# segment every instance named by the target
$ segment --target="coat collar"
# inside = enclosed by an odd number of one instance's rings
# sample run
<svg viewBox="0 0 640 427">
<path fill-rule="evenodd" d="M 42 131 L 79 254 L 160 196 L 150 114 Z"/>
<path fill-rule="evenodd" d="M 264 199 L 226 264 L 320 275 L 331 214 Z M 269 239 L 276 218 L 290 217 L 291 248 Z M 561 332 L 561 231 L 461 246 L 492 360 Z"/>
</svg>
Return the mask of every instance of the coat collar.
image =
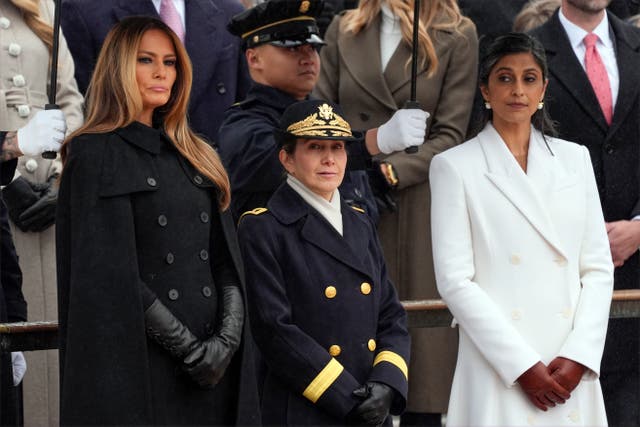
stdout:
<svg viewBox="0 0 640 427">
<path fill-rule="evenodd" d="M 256 100 L 277 110 L 281 113 L 289 106 L 298 101 L 298 100 L 287 93 L 274 87 L 264 85 L 254 82 L 251 86 L 246 99 L 239 104 L 249 103 Z"/>
<path fill-rule="evenodd" d="M 372 278 L 372 272 L 366 266 L 365 260 L 368 253 L 369 236 L 370 232 L 366 218 L 362 218 L 363 214 L 356 212 L 342 200 L 343 236 L 338 233 L 322 216 L 309 205 L 285 182 L 278 189 L 271 198 L 267 205 L 270 212 L 279 222 L 285 225 L 289 225 L 299 222 L 300 226 L 299 230 L 301 238 L 328 254 L 337 261 L 363 273 Z"/>
<path fill-rule="evenodd" d="M 557 159 L 550 153 L 540 133 L 532 127 L 528 154 L 527 173 L 525 174 L 494 127 L 489 123 L 477 137 L 484 154 L 487 165 L 487 177 L 518 210 L 554 249 L 565 257 L 567 256 L 549 216 L 546 206 L 540 195 L 554 190 L 561 183 L 569 179 L 557 163 Z"/>
<path fill-rule="evenodd" d="M 162 131 L 145 125 L 137 121 L 135 121 L 130 124 L 122 128 L 117 129 L 113 132 L 117 134 L 125 141 L 142 149 L 155 154 L 159 153 L 163 144 L 167 142 L 171 143 L 171 141 L 166 137 Z"/>
</svg>

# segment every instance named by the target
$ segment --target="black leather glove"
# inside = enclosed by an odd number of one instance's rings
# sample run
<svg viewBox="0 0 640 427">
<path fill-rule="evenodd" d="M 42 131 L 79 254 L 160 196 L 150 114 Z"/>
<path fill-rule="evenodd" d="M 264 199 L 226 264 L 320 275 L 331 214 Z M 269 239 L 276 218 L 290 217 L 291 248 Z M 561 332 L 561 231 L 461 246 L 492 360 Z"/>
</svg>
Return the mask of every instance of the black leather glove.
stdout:
<svg viewBox="0 0 640 427">
<path fill-rule="evenodd" d="M 28 231 L 27 227 L 21 222 L 20 217 L 23 212 L 39 201 L 39 194 L 34 191 L 31 184 L 24 177 L 19 177 L 15 179 L 2 190 L 3 197 L 8 208 L 9 217 L 20 230 L 24 231 Z"/>
<path fill-rule="evenodd" d="M 223 311 L 220 328 L 214 336 L 202 343 L 190 354 L 184 359 L 184 369 L 196 383 L 203 387 L 212 387 L 219 382 L 228 366 L 234 353 L 239 347 L 241 339 L 244 320 L 244 303 L 239 289 L 235 286 L 226 286 L 222 288 Z"/>
<path fill-rule="evenodd" d="M 27 209 L 19 216 L 19 220 L 23 227 L 32 232 L 39 232 L 44 230 L 54 224 L 55 220 L 57 200 L 58 198 L 58 188 L 57 181 L 59 174 L 54 174 L 44 183 L 30 183 L 32 188 L 39 196 L 39 200 Z"/>
<path fill-rule="evenodd" d="M 199 341 L 184 324 L 173 315 L 173 313 L 156 298 L 145 312 L 145 324 L 147 335 L 158 343 L 175 358 L 182 359 L 196 349 L 200 343 Z"/>
<path fill-rule="evenodd" d="M 365 399 L 349 413 L 348 418 L 349 422 L 355 424 L 374 425 L 378 426 L 383 424 L 389 415 L 394 396 L 394 390 L 385 384 L 376 382 L 367 382 L 365 385 L 353 391 L 353 395 Z"/>
</svg>

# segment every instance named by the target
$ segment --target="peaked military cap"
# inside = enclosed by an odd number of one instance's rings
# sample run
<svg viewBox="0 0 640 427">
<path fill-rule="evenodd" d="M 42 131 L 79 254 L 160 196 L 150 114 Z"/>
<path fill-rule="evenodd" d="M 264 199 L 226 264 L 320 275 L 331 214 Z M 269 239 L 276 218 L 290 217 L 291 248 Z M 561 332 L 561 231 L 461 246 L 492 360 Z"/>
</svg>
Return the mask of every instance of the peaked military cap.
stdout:
<svg viewBox="0 0 640 427">
<path fill-rule="evenodd" d="M 315 18 L 320 15 L 323 7 L 323 0 L 268 0 L 238 14 L 233 17 L 227 27 L 229 32 L 242 38 L 244 49 L 267 43 L 281 47 L 293 47 L 305 44 L 322 45 L 326 44 L 319 35 L 319 30 Z"/>
<path fill-rule="evenodd" d="M 320 100 L 307 100 L 294 103 L 287 108 L 281 117 L 278 128 L 274 132 L 277 142 L 282 145 L 300 138 L 307 139 L 354 141 L 360 139 L 354 135 L 348 122 L 342 117 L 343 113 L 341 109 L 338 105 L 328 101 Z"/>
</svg>

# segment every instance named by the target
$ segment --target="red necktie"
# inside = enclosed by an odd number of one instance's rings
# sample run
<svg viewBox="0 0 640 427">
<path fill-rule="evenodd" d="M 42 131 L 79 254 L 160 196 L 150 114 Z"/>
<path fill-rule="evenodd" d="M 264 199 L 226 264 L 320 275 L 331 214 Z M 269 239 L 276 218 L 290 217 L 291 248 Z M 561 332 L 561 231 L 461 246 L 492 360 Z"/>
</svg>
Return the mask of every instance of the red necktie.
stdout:
<svg viewBox="0 0 640 427">
<path fill-rule="evenodd" d="M 183 43 L 185 31 L 182 22 L 181 18 L 172 0 L 162 0 L 161 3 L 159 13 L 160 17 L 164 23 L 168 25 L 176 34 Z"/>
<path fill-rule="evenodd" d="M 613 112 L 612 98 L 610 84 L 606 69 L 601 57 L 596 47 L 596 43 L 598 39 L 597 35 L 591 33 L 584 37 L 584 43 L 586 47 L 585 58 L 585 66 L 587 75 L 598 100 L 607 123 L 611 124 Z"/>
</svg>

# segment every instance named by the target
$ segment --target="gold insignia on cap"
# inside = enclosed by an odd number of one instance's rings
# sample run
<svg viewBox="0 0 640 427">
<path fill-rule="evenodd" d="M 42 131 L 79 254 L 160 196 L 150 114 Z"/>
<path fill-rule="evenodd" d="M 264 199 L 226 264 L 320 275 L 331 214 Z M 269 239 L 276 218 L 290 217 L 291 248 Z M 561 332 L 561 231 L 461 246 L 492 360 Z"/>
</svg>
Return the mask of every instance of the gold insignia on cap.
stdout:
<svg viewBox="0 0 640 427">
<path fill-rule="evenodd" d="M 259 37 L 260 36 L 257 35 L 253 36 L 253 41 L 254 43 L 258 43 L 259 39 Z"/>
<path fill-rule="evenodd" d="M 300 13 L 305 13 L 309 10 L 310 6 L 310 1 L 306 0 L 305 0 L 301 2 L 299 10 Z"/>
<path fill-rule="evenodd" d="M 352 137 L 351 129 L 348 123 L 339 115 L 334 112 L 332 107 L 325 103 L 318 107 L 318 112 L 312 114 L 301 121 L 294 123 L 287 128 L 287 132 L 297 136 L 301 136 L 308 137 L 313 136 L 336 137 Z"/>
</svg>

